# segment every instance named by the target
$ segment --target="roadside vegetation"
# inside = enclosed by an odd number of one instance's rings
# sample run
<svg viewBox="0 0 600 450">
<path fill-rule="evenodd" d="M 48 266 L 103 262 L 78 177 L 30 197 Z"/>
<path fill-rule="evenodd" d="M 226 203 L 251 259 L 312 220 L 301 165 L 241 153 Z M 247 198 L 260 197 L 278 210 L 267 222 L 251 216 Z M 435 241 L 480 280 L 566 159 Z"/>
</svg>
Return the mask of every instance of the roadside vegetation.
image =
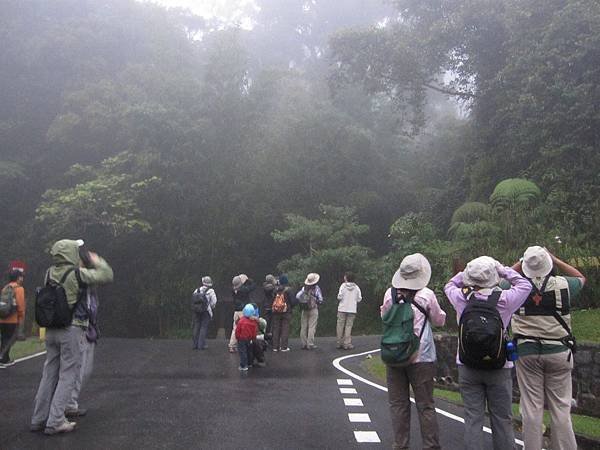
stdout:
<svg viewBox="0 0 600 450">
<path fill-rule="evenodd" d="M 11 348 L 11 359 L 14 360 L 24 357 L 32 355 L 40 352 L 45 351 L 45 343 L 37 337 L 30 337 L 23 341 L 16 341 L 14 345 Z"/>
</svg>

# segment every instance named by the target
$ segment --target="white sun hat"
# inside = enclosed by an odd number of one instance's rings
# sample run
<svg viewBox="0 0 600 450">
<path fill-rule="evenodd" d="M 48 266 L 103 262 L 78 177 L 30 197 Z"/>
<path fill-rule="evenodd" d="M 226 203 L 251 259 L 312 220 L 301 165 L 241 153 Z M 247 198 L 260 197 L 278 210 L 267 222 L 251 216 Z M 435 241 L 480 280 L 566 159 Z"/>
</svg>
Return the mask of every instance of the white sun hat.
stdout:
<svg viewBox="0 0 600 450">
<path fill-rule="evenodd" d="M 403 289 L 420 290 L 427 286 L 431 278 L 431 267 L 429 262 L 426 257 L 419 253 L 406 256 L 402 261 L 399 268 L 395 273 L 392 279 L 392 287 L 399 289 Z"/>
<path fill-rule="evenodd" d="M 463 282 L 465 286 L 487 288 L 493 287 L 498 285 L 500 281 L 500 278 L 497 271 L 497 266 L 499 263 L 494 259 L 488 256 L 481 256 L 470 261 L 467 265 L 463 273 Z"/>
<path fill-rule="evenodd" d="M 320 275 L 316 273 L 309 273 L 304 283 L 305 285 L 310 286 L 317 284 L 320 279 Z"/>
<path fill-rule="evenodd" d="M 545 277 L 550 273 L 553 267 L 552 257 L 550 255 L 544 247 L 536 246 L 532 246 L 527 248 L 523 256 L 522 267 L 523 272 L 528 278 Z"/>
</svg>

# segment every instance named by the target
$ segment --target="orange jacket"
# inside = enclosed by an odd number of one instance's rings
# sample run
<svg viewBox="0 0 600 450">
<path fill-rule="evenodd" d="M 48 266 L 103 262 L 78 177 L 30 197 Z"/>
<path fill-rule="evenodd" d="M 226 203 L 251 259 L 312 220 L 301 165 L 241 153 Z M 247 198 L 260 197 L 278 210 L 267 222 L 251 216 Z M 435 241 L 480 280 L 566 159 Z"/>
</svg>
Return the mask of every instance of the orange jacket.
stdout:
<svg viewBox="0 0 600 450">
<path fill-rule="evenodd" d="M 0 323 L 9 324 L 16 324 L 21 323 L 24 321 L 26 305 L 25 302 L 25 292 L 23 287 L 16 282 L 10 282 L 9 284 L 13 287 L 16 299 L 17 309 L 15 313 L 4 319 L 0 319 Z"/>
</svg>

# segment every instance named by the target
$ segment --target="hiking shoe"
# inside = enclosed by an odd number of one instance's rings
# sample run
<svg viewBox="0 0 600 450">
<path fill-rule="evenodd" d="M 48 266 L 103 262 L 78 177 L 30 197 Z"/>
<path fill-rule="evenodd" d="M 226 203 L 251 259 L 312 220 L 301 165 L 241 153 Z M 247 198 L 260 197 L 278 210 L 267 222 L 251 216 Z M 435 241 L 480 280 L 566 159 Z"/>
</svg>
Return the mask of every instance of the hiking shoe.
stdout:
<svg viewBox="0 0 600 450">
<path fill-rule="evenodd" d="M 308 348 L 308 346 L 304 346 L 304 345 L 300 348 L 303 350 L 307 350 Z"/>
<path fill-rule="evenodd" d="M 337 344 L 336 347 L 336 349 L 342 349 L 343 347 L 343 345 L 339 344 Z"/>
<path fill-rule="evenodd" d="M 54 435 L 60 433 L 66 433 L 71 432 L 75 429 L 76 423 L 77 422 L 73 422 L 65 421 L 60 425 L 56 427 L 46 427 L 44 430 L 44 434 L 49 435 Z"/>
<path fill-rule="evenodd" d="M 354 347 L 351 343 L 350 345 L 345 345 L 343 348 L 346 350 L 350 350 L 354 349 Z"/>
<path fill-rule="evenodd" d="M 31 423 L 29 428 L 31 432 L 36 432 L 43 431 L 45 428 L 45 423 Z"/>
<path fill-rule="evenodd" d="M 237 349 L 233 347 L 230 347 L 229 349 L 229 353 L 236 353 L 237 351 Z"/>
<path fill-rule="evenodd" d="M 247 372 L 248 371 L 248 367 L 245 367 L 239 366 L 239 371 L 243 372 Z"/>
<path fill-rule="evenodd" d="M 285 348 L 280 350 L 282 352 L 289 352 L 290 350 L 290 348 L 288 347 Z"/>
<path fill-rule="evenodd" d="M 277 348 L 273 348 L 272 350 L 273 352 L 277 352 L 280 350 Z"/>
<path fill-rule="evenodd" d="M 81 417 L 86 415 L 87 413 L 87 409 L 83 408 L 79 408 L 76 410 L 69 410 L 65 411 L 65 415 L 67 418 L 70 417 Z"/>
<path fill-rule="evenodd" d="M 261 367 L 262 368 L 266 367 L 266 363 L 264 362 L 257 362 L 256 365 L 257 367 Z"/>
<path fill-rule="evenodd" d="M 309 350 L 317 349 L 319 347 L 316 345 L 310 345 L 306 348 Z"/>
</svg>

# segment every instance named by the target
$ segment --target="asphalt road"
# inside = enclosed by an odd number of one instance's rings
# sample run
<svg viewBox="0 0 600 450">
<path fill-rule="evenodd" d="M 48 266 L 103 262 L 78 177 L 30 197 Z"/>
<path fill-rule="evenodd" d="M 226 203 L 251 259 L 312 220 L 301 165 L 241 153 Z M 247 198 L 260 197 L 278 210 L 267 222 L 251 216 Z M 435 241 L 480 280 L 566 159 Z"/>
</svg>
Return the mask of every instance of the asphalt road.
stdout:
<svg viewBox="0 0 600 450">
<path fill-rule="evenodd" d="M 238 371 L 239 355 L 226 353 L 226 341 L 209 341 L 209 350 L 193 351 L 189 341 L 154 340 L 103 339 L 98 346 L 94 375 L 82 393 L 80 404 L 89 410 L 87 416 L 80 418 L 75 433 L 50 437 L 28 430 L 33 399 L 41 374 L 44 357 L 24 361 L 0 373 L 0 449 L 239 449 L 318 449 L 391 448 L 392 440 L 386 393 L 343 374 L 331 364 L 334 358 L 350 354 L 336 349 L 333 338 L 320 338 L 317 343 L 319 348 L 312 351 L 299 351 L 299 342 L 292 340 L 290 353 L 267 353 L 267 368 L 254 368 L 244 375 Z M 463 424 L 438 414 L 442 446 L 446 449 L 462 449 Z M 359 337 L 354 339 L 355 353 L 377 348 L 377 337 Z M 420 448 L 418 421 L 413 407 L 411 448 Z M 342 366 L 359 374 L 361 357 L 344 360 Z M 460 408 L 440 401 L 438 407 L 460 415 Z M 359 438 L 380 439 L 381 443 L 359 443 L 355 431 L 365 431 Z M 369 422 L 351 422 L 348 414 L 364 414 L 355 418 L 365 420 L 368 413 Z M 345 399 L 360 399 L 362 406 L 346 406 Z M 342 394 L 339 388 L 355 389 L 357 394 Z M 481 449 L 492 448 L 487 434 Z"/>
</svg>

